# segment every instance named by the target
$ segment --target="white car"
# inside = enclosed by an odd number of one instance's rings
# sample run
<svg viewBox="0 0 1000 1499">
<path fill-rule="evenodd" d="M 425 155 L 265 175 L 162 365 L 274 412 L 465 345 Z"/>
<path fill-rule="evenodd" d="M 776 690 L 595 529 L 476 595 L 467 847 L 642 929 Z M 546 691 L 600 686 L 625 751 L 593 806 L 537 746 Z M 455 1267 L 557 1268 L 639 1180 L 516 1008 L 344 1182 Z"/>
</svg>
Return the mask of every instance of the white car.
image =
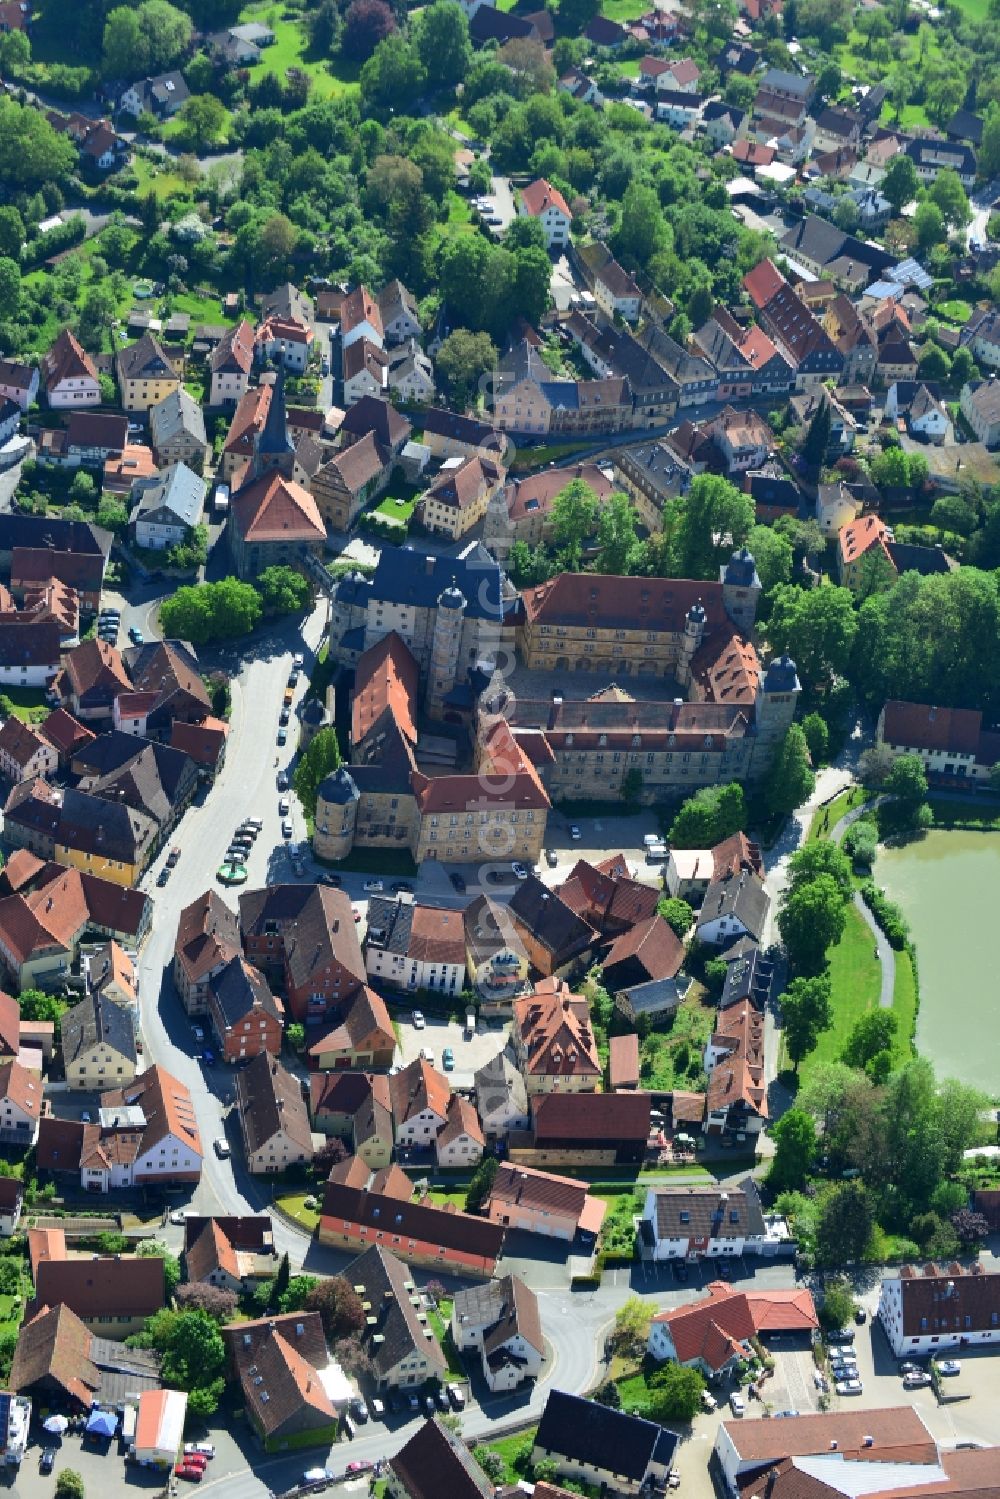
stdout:
<svg viewBox="0 0 1000 1499">
<path fill-rule="evenodd" d="M 938 1362 L 937 1367 L 939 1375 L 943 1377 L 955 1377 L 960 1375 L 961 1371 L 961 1363 L 956 1360 L 946 1359 Z"/>
<path fill-rule="evenodd" d="M 834 1387 L 837 1394 L 844 1396 L 853 1396 L 860 1395 L 863 1391 L 862 1381 L 856 1377 L 837 1381 Z"/>
<path fill-rule="evenodd" d="M 746 1404 L 742 1395 L 735 1392 L 730 1395 L 729 1404 L 734 1417 L 740 1418 L 744 1417 L 746 1410 Z"/>
<path fill-rule="evenodd" d="M 370 879 L 365 881 L 363 888 L 365 893 L 369 894 L 380 893 L 384 892 L 384 882 L 380 879 Z"/>
<path fill-rule="evenodd" d="M 424 1029 L 426 1024 L 425 1017 L 422 1011 L 418 1010 L 414 1010 L 412 1014 L 412 1022 L 415 1029 L 420 1030 Z"/>
<path fill-rule="evenodd" d="M 183 1225 L 188 1218 L 196 1216 L 195 1210 L 191 1208 L 180 1208 L 173 1211 L 169 1214 L 169 1219 L 172 1224 L 179 1225 Z M 198 1450 L 194 1448 L 190 1450 Z"/>
<path fill-rule="evenodd" d="M 528 868 L 520 862 L 514 862 L 511 867 L 513 873 L 518 880 L 524 880 L 528 878 L 529 872 Z"/>
<path fill-rule="evenodd" d="M 287 816 L 290 810 L 290 804 L 289 799 L 285 797 L 280 797 L 278 805 L 278 809 L 279 813 L 282 817 Z"/>
<path fill-rule="evenodd" d="M 929 1387 L 932 1383 L 931 1377 L 929 1373 L 920 1371 L 906 1373 L 903 1378 L 903 1385 L 904 1389 L 910 1390 Z"/>
<path fill-rule="evenodd" d="M 210 1442 L 191 1442 L 184 1445 L 184 1456 L 199 1455 L 211 1459 L 215 1456 L 216 1449 L 214 1444 Z"/>
<path fill-rule="evenodd" d="M 429 1048 L 421 1048 L 420 1057 L 432 1066 L 435 1064 L 435 1053 L 433 1049 Z"/>
</svg>

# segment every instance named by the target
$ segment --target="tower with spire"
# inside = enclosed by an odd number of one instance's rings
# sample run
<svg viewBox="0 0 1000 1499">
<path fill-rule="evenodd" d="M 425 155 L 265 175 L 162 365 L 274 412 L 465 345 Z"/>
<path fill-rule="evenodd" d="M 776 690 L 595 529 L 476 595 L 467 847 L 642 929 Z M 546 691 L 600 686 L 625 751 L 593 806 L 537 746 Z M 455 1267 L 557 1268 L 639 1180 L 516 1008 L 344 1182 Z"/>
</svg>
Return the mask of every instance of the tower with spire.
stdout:
<svg viewBox="0 0 1000 1499">
<path fill-rule="evenodd" d="M 284 386 L 285 382 L 284 369 L 280 367 L 273 382 L 271 397 L 263 426 L 255 436 L 253 456 L 249 468 L 247 483 L 275 470 L 290 480 L 293 476 L 295 457 L 295 448 L 288 428 Z"/>
<path fill-rule="evenodd" d="M 446 699 L 456 685 L 461 655 L 462 634 L 467 601 L 453 576 L 451 583 L 438 597 L 425 699 L 427 716 L 440 720 L 445 717 Z"/>
<path fill-rule="evenodd" d="M 681 649 L 676 670 L 677 680 L 682 686 L 689 687 L 692 680 L 692 665 L 694 657 L 703 642 L 705 636 L 707 616 L 700 597 L 691 607 L 686 615 L 684 632 L 681 643 Z"/>
</svg>

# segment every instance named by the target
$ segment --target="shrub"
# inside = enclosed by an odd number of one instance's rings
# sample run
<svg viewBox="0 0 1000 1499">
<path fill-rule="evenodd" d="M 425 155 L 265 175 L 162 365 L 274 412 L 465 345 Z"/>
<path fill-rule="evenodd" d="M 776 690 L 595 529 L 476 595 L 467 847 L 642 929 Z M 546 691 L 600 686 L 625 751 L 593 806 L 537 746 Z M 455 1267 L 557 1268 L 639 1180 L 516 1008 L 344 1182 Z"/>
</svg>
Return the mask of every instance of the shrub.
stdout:
<svg viewBox="0 0 1000 1499">
<path fill-rule="evenodd" d="M 861 887 L 862 897 L 892 947 L 898 951 L 905 949 L 910 936 L 908 924 L 899 907 L 888 899 L 883 890 L 872 881 L 866 881 Z"/>
</svg>

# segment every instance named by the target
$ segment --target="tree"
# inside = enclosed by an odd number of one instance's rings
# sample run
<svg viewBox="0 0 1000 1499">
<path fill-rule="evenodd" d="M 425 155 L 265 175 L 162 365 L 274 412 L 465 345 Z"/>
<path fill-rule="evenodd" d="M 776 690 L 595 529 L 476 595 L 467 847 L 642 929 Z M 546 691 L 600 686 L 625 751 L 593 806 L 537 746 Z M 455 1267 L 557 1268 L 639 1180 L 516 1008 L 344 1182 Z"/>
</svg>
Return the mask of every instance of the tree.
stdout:
<svg viewBox="0 0 1000 1499">
<path fill-rule="evenodd" d="M 0 206 L 0 256 L 7 257 L 19 263 L 26 236 L 24 221 L 17 208 L 10 204 Z"/>
<path fill-rule="evenodd" d="M 148 50 L 140 25 L 139 12 L 125 7 L 120 7 L 108 13 L 104 28 L 102 67 L 105 76 L 111 78 L 132 78 L 140 76 L 149 66 Z"/>
<path fill-rule="evenodd" d="M 930 250 L 934 245 L 944 242 L 947 238 L 944 217 L 936 202 L 926 198 L 916 209 L 912 221 L 916 235 L 918 248 L 922 253 Z"/>
<path fill-rule="evenodd" d="M 779 912 L 778 925 L 793 967 L 805 975 L 815 975 L 822 968 L 827 952 L 842 936 L 846 922 L 845 906 L 835 880 L 826 874 L 788 893 Z"/>
<path fill-rule="evenodd" d="M 853 1320 L 856 1308 L 856 1303 L 848 1285 L 843 1281 L 837 1280 L 828 1284 L 824 1289 L 822 1302 L 818 1314 L 823 1327 L 831 1331 L 849 1326 Z"/>
<path fill-rule="evenodd" d="M 1000 102 L 993 101 L 987 110 L 984 118 L 981 143 L 978 152 L 978 162 L 981 173 L 987 178 L 995 176 L 1000 170 Z"/>
<path fill-rule="evenodd" d="M 584 541 L 592 534 L 598 516 L 598 500 L 595 492 L 583 479 L 574 479 L 556 496 L 552 511 L 553 536 L 572 570 L 578 570 Z"/>
<path fill-rule="evenodd" d="M 842 1052 L 843 1061 L 849 1066 L 868 1072 L 874 1082 L 885 1081 L 890 1071 L 897 1028 L 897 1019 L 892 1011 L 879 1008 L 867 1012 L 860 1016 L 853 1027 Z"/>
<path fill-rule="evenodd" d="M 613 241 L 615 253 L 622 262 L 629 266 L 645 269 L 653 256 L 669 246 L 670 230 L 664 218 L 658 194 L 655 189 L 643 182 L 632 181 L 627 188 L 623 199 L 621 222 Z"/>
<path fill-rule="evenodd" d="M 380 114 L 395 112 L 406 113 L 418 98 L 425 81 L 424 69 L 414 47 L 396 31 L 380 42 L 363 66 L 360 75 L 361 104 L 363 114 L 378 118 Z M 360 4 L 381 4 L 381 0 L 354 0 Z"/>
<path fill-rule="evenodd" d="M 971 504 L 959 495 L 941 495 L 932 505 L 930 516 L 931 524 L 966 537 L 976 529 L 977 515 Z"/>
<path fill-rule="evenodd" d="M 500 1453 L 480 1443 L 473 1450 L 473 1456 L 488 1478 L 495 1484 L 500 1484 L 505 1478 L 507 1469 L 505 1460 Z"/>
<path fill-rule="evenodd" d="M 754 523 L 755 509 L 752 497 L 739 490 L 727 480 L 715 475 L 701 474 L 694 478 L 686 495 L 678 503 L 679 511 L 673 542 L 674 563 L 677 576 L 688 578 L 717 578 L 720 563 L 727 560 L 733 549 L 745 542 Z"/>
<path fill-rule="evenodd" d="M 472 403 L 484 376 L 492 372 L 496 364 L 497 350 L 487 332 L 474 333 L 465 328 L 457 328 L 441 344 L 436 361 L 437 372 L 444 382 L 453 404 L 463 410 Z"/>
<path fill-rule="evenodd" d="M 862 1260 L 868 1248 L 876 1220 L 872 1197 L 861 1181 L 848 1181 L 834 1186 L 824 1196 L 821 1202 L 816 1226 L 816 1259 L 820 1265 L 842 1265 Z"/>
<path fill-rule="evenodd" d="M 775 588 L 771 600 L 771 612 L 767 630 L 769 643 L 776 654 L 791 654 L 802 677 L 811 685 L 823 686 L 834 676 L 842 676 L 847 672 L 858 627 L 858 618 L 850 589 L 838 587 L 803 589 L 787 583 Z"/>
<path fill-rule="evenodd" d="M 10 31 L 0 34 L 0 73 L 16 76 L 24 72 L 31 61 L 31 46 L 27 34 L 22 31 Z"/>
<path fill-rule="evenodd" d="M 956 170 L 947 167 L 938 172 L 929 190 L 929 201 L 939 208 L 945 222 L 953 229 L 961 229 L 967 225 L 971 216 L 969 201 Z"/>
<path fill-rule="evenodd" d="M 616 492 L 607 497 L 601 504 L 598 515 L 597 536 L 599 550 L 596 561 L 597 572 L 615 576 L 627 575 L 638 548 L 638 539 L 635 508 L 627 495 Z"/>
<path fill-rule="evenodd" d="M 366 1314 L 361 1298 L 344 1276 L 340 1275 L 319 1281 L 306 1297 L 306 1310 L 319 1312 L 328 1342 L 333 1342 L 364 1330 Z"/>
<path fill-rule="evenodd" d="M 31 106 L 21 106 L 14 98 L 0 96 L 0 182 L 15 190 L 22 188 L 32 192 L 46 184 L 60 184 L 68 181 L 77 161 L 76 147 L 69 137 L 56 131 L 42 112 Z"/>
<path fill-rule="evenodd" d="M 787 816 L 811 797 L 815 784 L 815 777 L 811 767 L 805 736 L 800 725 L 792 723 L 787 730 L 766 777 L 763 787 L 763 796 L 769 812 L 775 816 Z"/>
<path fill-rule="evenodd" d="M 886 778 L 884 791 L 894 796 L 908 808 L 914 808 L 927 799 L 928 789 L 928 782 L 924 763 L 919 755 L 906 753 L 896 756 Z"/>
<path fill-rule="evenodd" d="M 592 1397 L 595 1402 L 611 1409 L 621 1409 L 621 1394 L 615 1381 L 608 1377 L 595 1390 Z"/>
<path fill-rule="evenodd" d="M 950 380 L 953 388 L 960 392 L 965 385 L 977 377 L 978 371 L 973 354 L 968 347 L 963 346 L 956 350 L 951 359 Z"/>
<path fill-rule="evenodd" d="M 76 503 L 82 505 L 89 505 L 94 501 L 97 490 L 96 483 L 90 474 L 80 470 L 75 474 L 70 487 L 70 497 Z"/>
<path fill-rule="evenodd" d="M 312 587 L 305 575 L 293 567 L 275 565 L 262 570 L 255 580 L 255 585 L 261 597 L 265 614 L 271 615 L 296 613 L 306 608 L 312 596 Z"/>
<path fill-rule="evenodd" d="M 74 1470 L 63 1468 L 57 1475 L 55 1487 L 56 1499 L 85 1499 L 85 1488 L 83 1480 L 80 1474 Z"/>
<path fill-rule="evenodd" d="M 748 535 L 746 544 L 754 558 L 762 589 L 766 595 L 778 584 L 788 583 L 791 579 L 794 560 L 794 550 L 789 540 L 769 526 L 755 524 Z"/>
<path fill-rule="evenodd" d="M 417 31 L 417 50 L 431 86 L 452 87 L 464 80 L 472 60 L 472 50 L 469 35 L 469 24 L 460 6 L 452 0 L 435 0 L 420 13 Z"/>
<path fill-rule="evenodd" d="M 811 712 L 802 721 L 802 726 L 812 762 L 814 766 L 821 763 L 827 759 L 829 748 L 829 730 L 826 722 L 817 712 Z"/>
<path fill-rule="evenodd" d="M 345 14 L 341 45 L 341 49 L 344 56 L 358 62 L 364 62 L 372 56 L 379 43 L 396 30 L 396 21 L 390 6 L 383 0 L 353 0 Z"/>
<path fill-rule="evenodd" d="M 218 141 L 223 134 L 228 116 L 224 104 L 215 96 L 209 93 L 190 95 L 183 105 L 179 115 L 186 145 L 199 154 Z"/>
<path fill-rule="evenodd" d="M 817 839 L 805 844 L 793 854 L 789 863 L 789 889 L 793 891 L 823 875 L 829 875 L 835 882 L 842 900 L 846 902 L 852 898 L 853 883 L 849 859 L 835 843 L 825 839 Z"/>
<path fill-rule="evenodd" d="M 315 734 L 296 765 L 293 777 L 293 787 L 307 813 L 312 816 L 315 812 L 319 788 L 324 779 L 338 769 L 343 764 L 336 731 L 331 725 L 321 729 Z"/>
<path fill-rule="evenodd" d="M 743 789 L 739 783 L 732 782 L 721 786 L 703 787 L 684 802 L 676 814 L 669 833 L 671 845 L 678 848 L 709 848 L 742 830 L 746 824 L 746 810 Z"/>
<path fill-rule="evenodd" d="M 569 36 L 578 37 L 601 10 L 600 0 L 562 0 L 559 11 L 560 29 L 564 29 Z"/>
<path fill-rule="evenodd" d="M 225 1347 L 215 1321 L 203 1310 L 184 1311 L 176 1315 L 162 1359 L 162 1373 L 164 1382 L 193 1394 L 195 1390 L 201 1390 L 203 1401 L 215 1395 L 216 1405 L 221 1392 L 225 1360 Z M 216 1383 L 220 1389 L 216 1395 Z"/>
<path fill-rule="evenodd" d="M 701 1396 L 705 1386 L 705 1379 L 698 1369 L 669 1361 L 648 1376 L 647 1383 L 649 1398 L 648 1412 L 651 1419 L 660 1422 L 690 1422 L 701 1408 Z"/>
<path fill-rule="evenodd" d="M 919 181 L 913 160 L 904 152 L 899 152 L 891 159 L 879 189 L 891 204 L 897 216 L 905 205 L 915 198 L 919 185 Z"/>
<path fill-rule="evenodd" d="M 21 296 L 21 273 L 19 264 L 10 257 L 0 256 L 0 307 L 6 320 L 13 321 L 18 318 Z"/>
<path fill-rule="evenodd" d="M 692 907 L 683 899 L 676 897 L 665 897 L 658 902 L 657 913 L 665 920 L 672 929 L 677 937 L 682 940 L 690 929 L 694 915 Z"/>
<path fill-rule="evenodd" d="M 767 1178 L 769 1188 L 776 1193 L 789 1190 L 796 1191 L 805 1185 L 815 1160 L 817 1148 L 815 1123 L 802 1108 L 792 1107 L 774 1125 L 771 1132 L 776 1147 Z"/>
<path fill-rule="evenodd" d="M 990 1225 L 984 1214 L 967 1207 L 962 1207 L 951 1213 L 949 1221 L 964 1251 L 967 1252 L 985 1243 L 990 1233 Z"/>
<path fill-rule="evenodd" d="M 180 588 L 162 603 L 160 613 L 161 623 L 167 637 L 187 640 L 196 645 L 219 639 L 234 639 L 249 633 L 261 619 L 262 607 L 260 595 L 252 585 L 231 577 L 218 582 Z"/>
<path fill-rule="evenodd" d="M 615 1314 L 614 1326 L 608 1340 L 610 1351 L 623 1357 L 641 1356 L 645 1350 L 652 1316 L 655 1310 L 654 1302 L 646 1301 L 635 1295 L 630 1295 Z"/>
<path fill-rule="evenodd" d="M 39 990 L 29 988 L 21 991 L 19 998 L 20 1014 L 23 1020 L 38 1022 L 51 1022 L 55 1024 L 57 1033 L 62 1016 L 68 1008 L 67 1002 L 55 995 L 51 995 Z"/>
<path fill-rule="evenodd" d="M 177 1305 L 182 1311 L 191 1310 L 201 1311 L 220 1324 L 231 1322 L 237 1306 L 237 1297 L 235 1293 L 215 1286 L 202 1280 L 178 1285 L 174 1298 Z"/>
<path fill-rule="evenodd" d="M 178 1256 L 171 1254 L 164 1244 L 156 1240 L 143 1240 L 137 1248 L 135 1253 L 140 1257 L 159 1257 L 163 1263 L 165 1293 L 168 1301 L 172 1298 L 180 1282 L 181 1270 Z"/>
<path fill-rule="evenodd" d="M 877 855 L 878 833 L 876 825 L 869 819 L 863 818 L 851 825 L 847 830 L 841 842 L 841 847 L 850 857 L 855 867 L 871 867 Z"/>
<path fill-rule="evenodd" d="M 498 1168 L 498 1162 L 495 1156 L 485 1155 L 471 1177 L 466 1193 L 465 1210 L 469 1213 L 478 1213 L 483 1203 L 490 1193 Z"/>
<path fill-rule="evenodd" d="M 819 1037 L 832 1024 L 831 989 L 829 978 L 824 974 L 809 978 L 796 978 L 788 985 L 781 999 L 782 1027 L 786 1050 L 796 1072 L 802 1059 L 814 1049 Z"/>
<path fill-rule="evenodd" d="M 824 463 L 829 446 L 832 423 L 832 407 L 829 399 L 825 394 L 820 397 L 819 404 L 810 422 L 802 443 L 802 456 L 810 466 L 817 469 Z"/>
</svg>

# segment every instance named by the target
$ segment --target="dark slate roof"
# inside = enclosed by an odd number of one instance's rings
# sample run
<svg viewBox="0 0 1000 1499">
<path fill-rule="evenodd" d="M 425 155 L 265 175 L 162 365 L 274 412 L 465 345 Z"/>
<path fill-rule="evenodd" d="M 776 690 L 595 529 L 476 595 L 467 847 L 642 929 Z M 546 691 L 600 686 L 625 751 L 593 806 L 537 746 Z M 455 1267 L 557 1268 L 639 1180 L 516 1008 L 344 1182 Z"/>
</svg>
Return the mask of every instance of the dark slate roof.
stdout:
<svg viewBox="0 0 1000 1499">
<path fill-rule="evenodd" d="M 113 538 L 111 533 L 89 522 L 2 512 L 0 516 L 0 552 L 12 551 L 16 548 L 35 549 L 50 546 L 55 550 L 108 558 Z"/>
<path fill-rule="evenodd" d="M 410 1499 L 492 1499 L 496 1488 L 459 1437 L 447 1429 L 436 1416 L 427 1421 L 390 1461 L 390 1467 Z M 492 7 L 483 5 L 476 15 Z"/>
<path fill-rule="evenodd" d="M 61 1027 L 61 1044 L 65 1064 L 71 1063 L 83 1053 L 101 1043 L 106 1044 L 115 1052 L 134 1064 L 136 1058 L 135 1035 L 131 1016 L 127 1009 L 97 993 L 93 993 L 63 1015 Z"/>
<path fill-rule="evenodd" d="M 654 1206 L 656 1231 L 659 1238 L 741 1238 L 761 1236 L 766 1231 L 758 1191 L 751 1177 L 746 1177 L 737 1188 L 666 1186 L 654 1188 Z"/>
<path fill-rule="evenodd" d="M 558 957 L 560 967 L 571 957 L 586 950 L 595 940 L 593 929 L 539 879 L 530 874 L 527 879 L 520 882 L 508 904 L 511 915 L 525 926 L 550 952 Z"/>
<path fill-rule="evenodd" d="M 913 544 L 887 541 L 887 547 L 894 564 L 899 572 L 915 571 L 924 576 L 950 572 L 950 564 L 944 552 L 936 547 L 925 547 Z"/>
<path fill-rule="evenodd" d="M 751 873 L 743 872 L 711 884 L 708 888 L 698 920 L 699 929 L 710 922 L 725 916 L 731 916 L 738 920 L 748 932 L 759 939 L 762 933 L 769 904 L 769 899 L 762 881 Z"/>
<path fill-rule="evenodd" d="M 498 564 L 480 547 L 465 557 L 436 556 L 407 546 L 398 548 L 383 548 L 371 582 L 371 595 L 374 599 L 417 608 L 436 608 L 439 596 L 454 580 L 468 601 L 467 616 L 471 618 L 500 619 L 500 570 Z"/>
<path fill-rule="evenodd" d="M 380 1376 L 387 1374 L 412 1353 L 423 1354 L 442 1374 L 446 1367 L 446 1360 L 437 1339 L 424 1336 L 428 1323 L 417 1320 L 422 1308 L 411 1301 L 414 1289 L 409 1269 L 389 1250 L 380 1245 L 373 1245 L 344 1269 L 344 1277 L 371 1307 L 368 1316 L 376 1320 L 362 1331 L 362 1344 Z"/>
<path fill-rule="evenodd" d="M 950 138 L 968 142 L 977 148 L 982 145 L 983 119 L 979 116 L 964 108 L 958 108 L 946 125 L 946 133 Z"/>
<path fill-rule="evenodd" d="M 276 1020 L 282 1020 L 282 1013 L 276 1003 L 266 980 L 259 970 L 249 964 L 240 956 L 234 956 L 221 972 L 211 982 L 211 988 L 220 1013 L 227 1026 L 233 1026 L 244 1019 L 254 1008 L 255 1003 Z"/>
<path fill-rule="evenodd" d="M 653 1460 L 668 1466 L 678 1440 L 677 1436 L 654 1422 L 557 1390 L 551 1390 L 537 1431 L 534 1444 L 546 1451 L 625 1478 L 632 1483 L 642 1483 Z"/>
</svg>

